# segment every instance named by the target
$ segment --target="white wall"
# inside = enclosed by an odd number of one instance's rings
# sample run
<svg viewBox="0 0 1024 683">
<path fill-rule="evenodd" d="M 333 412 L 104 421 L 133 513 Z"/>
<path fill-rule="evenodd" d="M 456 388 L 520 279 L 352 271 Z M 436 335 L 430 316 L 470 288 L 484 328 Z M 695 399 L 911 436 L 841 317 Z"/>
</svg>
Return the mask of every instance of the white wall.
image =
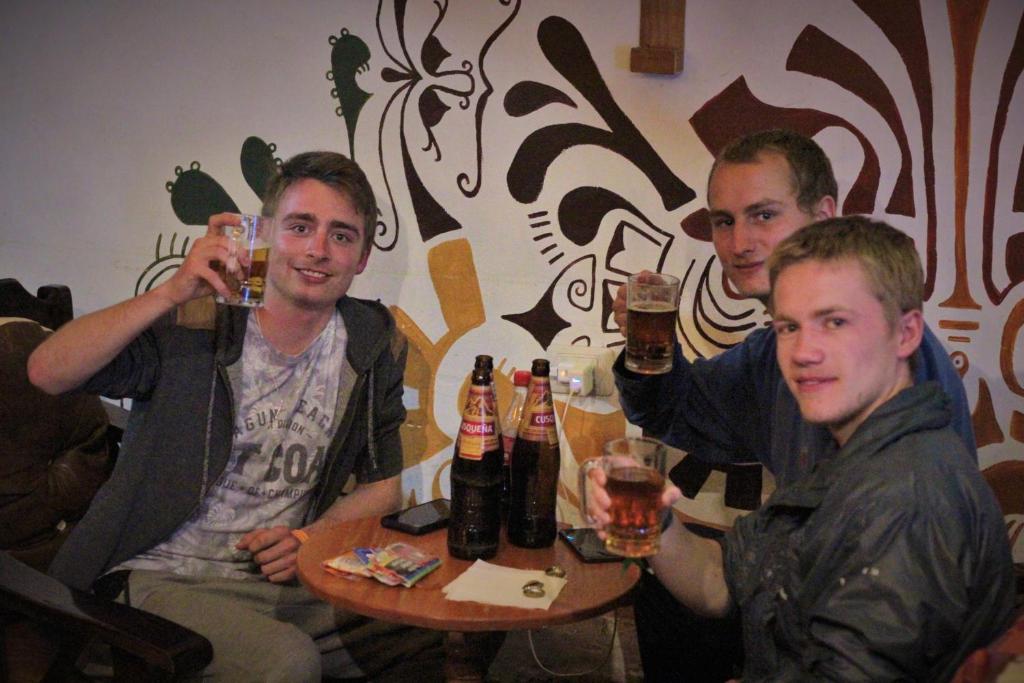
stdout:
<svg viewBox="0 0 1024 683">
<path fill-rule="evenodd" d="M 283 3 L 256 1 L 145 3 L 111 0 L 72 3 L 47 0 L 8 0 L 0 10 L 0 122 L 0 200 L 0 276 L 18 278 L 29 288 L 58 281 L 72 287 L 78 315 L 132 296 L 139 275 L 154 259 L 157 236 L 198 237 L 201 228 L 182 225 L 173 213 L 165 183 L 197 159 L 245 211 L 257 210 L 257 198 L 243 181 L 238 159 L 242 141 L 253 134 L 276 144 L 279 158 L 317 147 L 349 152 L 346 129 L 329 91 L 330 38 L 345 28 L 365 41 L 372 55 L 358 86 L 372 95 L 359 117 L 355 154 L 374 182 L 390 228 L 398 216 L 398 242 L 393 250 L 376 252 L 353 292 L 402 308 L 434 344 L 449 330 L 427 261 L 431 251 L 460 238 L 470 244 L 487 322 L 456 339 L 432 369 L 433 415 L 439 431 L 453 438 L 459 419 L 458 389 L 476 353 L 487 352 L 521 368 L 545 350 L 526 330 L 499 317 L 529 310 L 553 282 L 558 284 L 554 305 L 571 326 L 552 340 L 564 344 L 586 334 L 596 346 L 618 341 L 614 333 L 601 332 L 600 290 L 617 276 L 602 261 L 617 222 L 645 223 L 627 211 L 607 215 L 593 241 L 581 247 L 559 235 L 538 243 L 530 214 L 546 211 L 552 220 L 563 194 L 582 185 L 604 186 L 629 200 L 649 222 L 675 237 L 666 252 L 668 271 L 704 266 L 713 255 L 710 245 L 684 236 L 679 222 L 702 205 L 711 156 L 689 123 L 693 113 L 742 75 L 757 98 L 776 107 L 814 109 L 839 116 L 862 133 L 879 156 L 881 174 L 875 213 L 912 234 L 923 246 L 926 226 L 921 121 L 906 67 L 882 32 L 853 2 L 784 0 L 770 3 L 694 0 L 687 3 L 685 71 L 672 78 L 629 73 L 628 49 L 638 42 L 638 3 L 615 0 L 510 3 L 451 0 L 434 34 L 451 55 L 441 69 L 471 67 L 473 92 L 465 110 L 454 95 L 436 91 L 449 110 L 433 130 L 439 151 L 422 149 L 429 140 L 412 97 L 402 117 L 400 82 L 387 82 L 381 72 L 400 51 L 399 30 L 386 5 L 377 31 L 377 4 L 368 1 Z M 945 3 L 922 2 L 933 90 L 938 242 L 937 284 L 925 313 L 935 329 L 942 318 L 978 322 L 967 343 L 940 338 L 970 361 L 964 383 L 973 404 L 986 383 L 1001 441 L 982 448 L 982 465 L 1022 455 L 1024 384 L 1024 343 L 1018 337 L 1022 288 L 1016 286 L 998 306 L 988 299 L 982 286 L 982 203 L 996 99 L 1023 8 L 1013 0 L 995 0 L 987 6 L 972 74 L 969 181 L 955 175 L 954 55 Z M 520 204 L 509 193 L 505 173 L 526 136 L 545 125 L 571 123 L 608 128 L 588 99 L 555 70 L 538 48 L 537 27 L 549 15 L 563 16 L 580 31 L 614 100 L 675 176 L 697 192 L 693 202 L 666 210 L 649 178 L 628 160 L 600 146 L 575 147 L 558 157 L 536 202 Z M 796 37 L 811 23 L 862 57 L 889 89 L 911 141 L 916 217 L 887 215 L 884 210 L 899 169 L 899 149 L 882 116 L 858 96 L 826 80 L 787 70 L 786 61 Z M 1002 147 L 996 210 L 994 281 L 1008 283 L 1004 260 L 1007 240 L 1021 223 L 1010 207 L 1024 135 L 1020 89 L 1012 98 Z M 403 130 L 426 189 L 463 227 L 424 242 L 419 233 L 398 150 Z M 958 310 L 938 306 L 950 295 L 956 275 L 954 195 L 959 182 L 966 190 L 966 280 L 980 309 Z M 816 137 L 833 159 L 844 196 L 864 163 L 860 145 L 846 129 L 829 126 Z M 577 106 L 553 105 L 522 117 L 509 116 L 502 103 L 506 93 L 524 79 L 561 89 Z M 438 13 L 433 2 L 411 1 L 404 28 L 405 43 L 415 64 Z M 423 499 L 451 453 L 448 448 L 423 454 L 424 466 L 405 485 Z M 597 254 L 594 287 L 571 293 L 561 271 L 572 259 Z M 635 238 L 613 265 L 627 271 L 649 266 L 660 251 Z M 732 315 L 754 309 L 749 302 L 727 300 L 713 264 L 710 294 Z M 467 90 L 468 75 L 427 76 L 413 88 L 416 96 L 433 84 Z M 481 189 L 474 197 L 458 191 L 457 174 L 476 179 L 477 136 L 482 150 Z M 475 117 L 483 90 L 483 72 L 494 88 L 477 126 Z M 596 401 L 582 406 L 596 416 L 616 413 L 615 403 Z M 513 11 L 516 18 L 495 39 L 480 67 L 483 45 Z M 566 254 L 554 265 L 539 250 L 551 242 Z M 598 302 L 590 311 L 573 304 L 594 294 Z M 410 407 L 426 394 L 412 387 Z M 697 345 L 701 354 L 716 351 L 707 342 Z M 762 322 L 759 309 L 746 319 Z"/>
</svg>

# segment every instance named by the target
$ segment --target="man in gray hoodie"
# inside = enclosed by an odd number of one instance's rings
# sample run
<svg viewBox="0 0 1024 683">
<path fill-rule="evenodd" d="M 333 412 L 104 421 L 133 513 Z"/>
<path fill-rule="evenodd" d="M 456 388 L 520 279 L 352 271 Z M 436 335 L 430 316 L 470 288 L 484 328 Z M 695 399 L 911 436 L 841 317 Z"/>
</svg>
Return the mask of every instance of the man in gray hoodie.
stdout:
<svg viewBox="0 0 1024 683">
<path fill-rule="evenodd" d="M 366 268 L 378 209 L 366 176 L 352 160 L 332 152 L 308 152 L 286 161 L 266 191 L 263 214 L 273 220 L 264 307 L 250 309 L 213 304 L 212 294 L 229 294 L 215 267 L 229 258 L 229 241 L 222 231 L 240 220 L 235 214 L 215 214 L 173 277 L 144 294 L 70 322 L 40 346 L 29 359 L 30 381 L 51 394 L 79 389 L 134 401 L 116 470 L 50 568 L 53 575 L 74 587 L 100 587 L 122 600 L 192 628 L 212 641 L 215 657 L 205 674 L 227 680 L 319 681 L 322 673 L 378 676 L 394 662 L 421 660 L 416 671 L 441 663 L 438 635 L 384 624 L 332 609 L 295 582 L 297 550 L 303 539 L 337 521 L 387 513 L 400 507 L 402 397 L 406 344 L 385 306 L 346 295 L 354 277 Z M 355 487 L 341 492 L 353 474 Z"/>
</svg>

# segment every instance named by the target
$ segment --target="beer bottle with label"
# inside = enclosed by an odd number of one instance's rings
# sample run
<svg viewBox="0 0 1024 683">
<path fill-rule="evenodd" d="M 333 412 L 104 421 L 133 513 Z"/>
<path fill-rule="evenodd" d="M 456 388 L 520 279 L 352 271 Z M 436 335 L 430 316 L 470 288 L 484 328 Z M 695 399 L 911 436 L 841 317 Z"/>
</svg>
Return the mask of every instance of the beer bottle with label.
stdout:
<svg viewBox="0 0 1024 683">
<path fill-rule="evenodd" d="M 502 423 L 497 412 L 498 406 L 498 396 L 494 381 L 493 370 L 493 360 L 492 356 L 484 354 L 476 355 L 474 370 L 481 368 L 485 369 L 491 378 L 490 385 L 495 407 L 495 412 L 494 416 L 495 422 L 495 431 L 499 436 L 499 441 L 502 434 Z"/>
<path fill-rule="evenodd" d="M 556 501 L 560 467 L 560 451 L 550 387 L 549 364 L 546 359 L 534 359 L 526 403 L 520 423 L 510 462 L 510 507 L 508 521 L 508 537 L 510 542 L 520 547 L 535 548 L 552 546 L 556 536 Z"/>
<path fill-rule="evenodd" d="M 464 559 L 490 558 L 497 552 L 500 533 L 500 503 L 503 457 L 497 423 L 491 371 L 479 359 L 474 370 L 450 469 L 452 509 L 448 529 L 447 549 L 453 557 Z"/>
<path fill-rule="evenodd" d="M 531 373 L 529 370 L 516 370 L 513 376 L 514 392 L 513 397 L 501 423 L 502 431 L 502 443 L 504 454 L 502 495 L 501 503 L 503 520 L 507 520 L 509 507 L 510 485 L 510 469 L 511 455 L 517 435 L 519 423 L 521 419 L 526 400 Z"/>
</svg>

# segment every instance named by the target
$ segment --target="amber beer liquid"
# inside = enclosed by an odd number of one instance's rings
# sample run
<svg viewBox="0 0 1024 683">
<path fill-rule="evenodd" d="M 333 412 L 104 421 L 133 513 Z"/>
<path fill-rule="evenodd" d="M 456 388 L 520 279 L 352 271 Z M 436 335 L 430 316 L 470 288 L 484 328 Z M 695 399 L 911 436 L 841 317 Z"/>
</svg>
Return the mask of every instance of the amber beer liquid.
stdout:
<svg viewBox="0 0 1024 683">
<path fill-rule="evenodd" d="M 270 247 L 272 243 L 274 222 L 272 218 L 256 215 L 240 214 L 236 225 L 224 225 L 221 230 L 228 241 L 228 254 L 224 261 L 218 260 L 210 262 L 229 291 L 227 298 L 219 294 L 215 297 L 218 302 L 233 305 L 256 307 L 263 305 Z"/>
<path fill-rule="evenodd" d="M 606 550 L 627 557 L 643 557 L 656 554 L 659 548 L 661 526 L 658 510 L 658 504 L 665 483 L 663 475 L 651 468 L 638 466 L 614 467 L 608 472 L 606 489 L 611 501 L 609 513 L 611 519 L 607 527 Z"/>
<path fill-rule="evenodd" d="M 268 268 L 269 247 L 255 248 L 244 259 L 248 264 L 243 263 L 243 258 L 239 258 L 237 270 L 228 271 L 225 263 L 217 260 L 217 272 L 230 291 L 232 297 L 222 302 L 235 305 L 248 306 L 261 306 L 264 298 L 266 277 Z"/>
<path fill-rule="evenodd" d="M 448 552 L 454 557 L 468 560 L 490 558 L 497 552 L 500 534 L 500 512 L 503 462 L 504 458 L 496 417 L 496 403 L 493 391 L 493 380 L 489 367 L 478 359 L 467 399 L 451 465 L 450 475 L 452 510 L 448 528 Z"/>
<path fill-rule="evenodd" d="M 626 287 L 627 311 L 625 367 L 634 372 L 644 374 L 660 374 L 669 372 L 672 367 L 675 336 L 675 322 L 679 305 L 680 279 L 671 275 L 644 271 L 629 276 Z"/>
<path fill-rule="evenodd" d="M 533 363 L 531 378 L 526 401 L 510 460 L 510 502 L 507 533 L 510 543 L 521 547 L 538 548 L 553 546 L 557 531 L 556 516 L 557 487 L 560 469 L 560 452 L 553 405 L 550 389 L 549 364 L 546 359 L 536 359 Z"/>
<path fill-rule="evenodd" d="M 606 475 L 604 488 L 610 499 L 609 521 L 604 528 L 606 533 L 605 550 L 626 557 L 644 557 L 656 554 L 660 546 L 661 524 L 661 497 L 665 483 L 665 472 L 667 453 L 664 444 L 652 438 L 628 436 L 610 440 L 604 444 L 602 457 L 585 460 L 578 471 L 578 487 L 582 511 L 590 510 L 592 505 L 588 502 L 592 470 L 599 467 Z"/>
<path fill-rule="evenodd" d="M 645 301 L 632 304 L 627 308 L 627 344 L 625 364 L 628 370 L 643 374 L 661 374 L 671 370 L 675 335 L 675 323 L 677 316 L 677 306 L 671 302 Z"/>
</svg>

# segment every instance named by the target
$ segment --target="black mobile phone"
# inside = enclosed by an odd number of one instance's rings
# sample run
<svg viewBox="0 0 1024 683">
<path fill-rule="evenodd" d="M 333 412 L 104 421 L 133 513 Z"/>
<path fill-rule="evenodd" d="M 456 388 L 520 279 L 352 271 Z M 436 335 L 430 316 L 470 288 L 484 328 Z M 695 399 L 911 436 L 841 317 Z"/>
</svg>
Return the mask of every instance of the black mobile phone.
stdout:
<svg viewBox="0 0 1024 683">
<path fill-rule="evenodd" d="M 577 554 L 583 562 L 591 563 L 596 562 L 610 562 L 624 560 L 621 556 L 616 555 L 605 550 L 604 543 L 598 536 L 596 530 L 592 528 L 570 528 L 560 530 L 559 535 Z"/>
<path fill-rule="evenodd" d="M 381 517 L 382 526 L 414 535 L 421 535 L 448 525 L 450 513 L 450 501 L 446 499 L 436 499 Z"/>
</svg>

